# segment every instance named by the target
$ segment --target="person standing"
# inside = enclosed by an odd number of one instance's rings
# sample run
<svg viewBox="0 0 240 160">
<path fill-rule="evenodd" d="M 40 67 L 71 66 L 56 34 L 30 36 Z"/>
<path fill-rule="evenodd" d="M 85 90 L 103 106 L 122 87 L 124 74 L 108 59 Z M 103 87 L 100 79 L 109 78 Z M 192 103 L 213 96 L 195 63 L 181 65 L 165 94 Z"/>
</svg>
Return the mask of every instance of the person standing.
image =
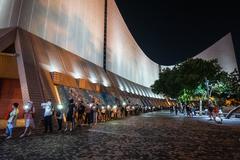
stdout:
<svg viewBox="0 0 240 160">
<path fill-rule="evenodd" d="M 125 117 L 129 116 L 128 115 L 128 114 L 129 108 L 128 110 L 129 106 L 125 106 Z"/>
<path fill-rule="evenodd" d="M 98 103 L 96 104 L 94 104 L 92 108 L 93 108 L 93 122 L 94 126 L 97 124 L 98 120 L 98 113 L 99 107 Z"/>
<path fill-rule="evenodd" d="M 191 104 L 189 104 L 189 111 L 190 117 L 193 117 L 193 105 Z"/>
<path fill-rule="evenodd" d="M 19 104 L 17 103 L 13 103 L 12 108 L 12 110 L 9 114 L 7 123 L 6 132 L 6 139 L 8 139 L 12 138 L 13 130 L 16 125 L 16 121 L 18 117 L 19 110 L 18 109 Z"/>
<path fill-rule="evenodd" d="M 188 104 L 187 103 L 186 108 L 187 117 L 191 117 L 191 113 L 190 104 Z"/>
<path fill-rule="evenodd" d="M 34 121 L 33 116 L 35 113 L 35 109 L 33 105 L 33 102 L 32 101 L 28 101 L 26 105 L 22 108 L 24 108 L 25 120 L 25 129 L 23 134 L 21 134 L 20 138 L 24 137 L 27 133 L 29 130 L 28 136 L 30 136 L 32 132 L 32 128 L 33 129 L 35 128 L 35 124 Z"/>
<path fill-rule="evenodd" d="M 57 108 L 56 113 L 56 117 L 58 125 L 58 131 L 61 131 L 62 129 L 63 114 L 63 106 L 62 105 L 58 105 Z"/>
<path fill-rule="evenodd" d="M 89 123 L 88 124 L 89 128 L 91 125 L 91 108 L 89 102 L 86 106 L 85 111 L 86 113 L 85 124 Z"/>
<path fill-rule="evenodd" d="M 211 121 L 213 118 L 213 112 L 214 106 L 212 102 L 210 101 L 208 101 L 208 107 L 209 117 Z"/>
<path fill-rule="evenodd" d="M 178 113 L 178 104 L 176 104 L 175 107 L 175 114 L 177 117 Z"/>
<path fill-rule="evenodd" d="M 103 105 L 101 108 L 101 118 L 102 116 L 101 121 L 104 122 L 106 121 L 106 109 Z"/>
<path fill-rule="evenodd" d="M 48 131 L 48 127 L 50 132 L 52 132 L 53 128 L 52 130 L 52 120 L 53 110 L 52 103 L 50 99 L 47 99 L 49 100 L 45 103 L 41 103 L 41 107 L 44 109 L 44 117 L 45 133 L 49 132 Z"/>
<path fill-rule="evenodd" d="M 72 102 L 74 103 L 73 111 L 73 115 L 72 118 L 73 116 L 72 125 L 72 129 L 75 129 L 76 127 L 76 122 L 77 118 L 76 120 L 77 116 L 77 103 Z"/>
<path fill-rule="evenodd" d="M 85 107 L 83 103 L 83 101 L 80 101 L 78 108 L 78 121 L 80 128 L 81 126 L 84 121 L 82 120 L 84 119 L 83 116 L 84 118 Z"/>
<path fill-rule="evenodd" d="M 124 118 L 124 106 L 121 106 L 121 118 Z"/>
<path fill-rule="evenodd" d="M 65 131 L 69 130 L 71 132 L 73 129 L 73 124 L 74 118 L 75 106 L 74 101 L 75 100 L 71 99 L 69 101 L 67 115 L 66 119 L 67 123 L 66 121 L 66 127 Z"/>
<path fill-rule="evenodd" d="M 94 115 L 94 111 L 96 106 L 95 107 L 95 103 L 93 99 L 91 104 L 90 102 L 90 106 L 89 104 L 90 108 L 90 128 L 94 122 L 94 117 L 95 119 Z"/>
</svg>

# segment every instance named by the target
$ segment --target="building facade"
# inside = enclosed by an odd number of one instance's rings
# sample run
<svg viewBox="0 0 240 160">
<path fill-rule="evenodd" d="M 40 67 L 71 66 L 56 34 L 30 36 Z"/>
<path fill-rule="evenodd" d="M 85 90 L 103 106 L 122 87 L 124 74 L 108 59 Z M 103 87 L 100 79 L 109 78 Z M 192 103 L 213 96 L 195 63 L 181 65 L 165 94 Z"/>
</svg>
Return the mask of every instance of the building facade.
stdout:
<svg viewBox="0 0 240 160">
<path fill-rule="evenodd" d="M 121 103 L 126 101 L 132 105 L 153 106 L 160 106 L 163 97 L 155 94 L 151 91 L 150 86 L 158 79 L 159 71 L 159 66 L 148 58 L 137 44 L 127 27 L 120 13 L 114 0 L 22 0 L 0 0 L 0 92 L 0 118 L 3 118 L 12 102 L 18 102 L 23 105 L 27 100 L 32 100 L 37 109 L 41 113 L 40 103 L 50 98 L 57 104 L 59 103 L 64 104 L 69 97 L 74 98 L 75 101 L 83 100 L 87 103 L 94 97 L 103 105 Z"/>
</svg>

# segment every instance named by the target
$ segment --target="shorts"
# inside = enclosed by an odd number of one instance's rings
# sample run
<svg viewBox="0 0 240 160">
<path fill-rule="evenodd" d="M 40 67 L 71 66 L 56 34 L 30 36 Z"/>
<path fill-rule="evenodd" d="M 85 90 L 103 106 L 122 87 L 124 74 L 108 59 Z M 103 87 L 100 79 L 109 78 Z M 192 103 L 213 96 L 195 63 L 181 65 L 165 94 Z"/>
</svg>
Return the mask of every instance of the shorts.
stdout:
<svg viewBox="0 0 240 160">
<path fill-rule="evenodd" d="M 73 117 L 71 115 L 67 115 L 66 119 L 68 123 L 69 122 L 73 122 Z"/>
<path fill-rule="evenodd" d="M 25 127 L 27 128 L 31 126 L 31 127 L 35 128 L 35 125 L 33 119 L 26 119 L 25 122 Z"/>
</svg>

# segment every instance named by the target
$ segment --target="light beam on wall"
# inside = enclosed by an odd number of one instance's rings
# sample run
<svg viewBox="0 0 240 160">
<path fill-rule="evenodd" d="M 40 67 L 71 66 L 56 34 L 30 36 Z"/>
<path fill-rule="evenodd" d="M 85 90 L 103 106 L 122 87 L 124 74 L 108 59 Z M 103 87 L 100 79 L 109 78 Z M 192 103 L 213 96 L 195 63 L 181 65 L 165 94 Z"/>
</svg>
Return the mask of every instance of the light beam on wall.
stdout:
<svg viewBox="0 0 240 160">
<path fill-rule="evenodd" d="M 51 65 L 50 68 L 50 72 L 59 72 L 59 70 L 53 65 Z"/>
</svg>

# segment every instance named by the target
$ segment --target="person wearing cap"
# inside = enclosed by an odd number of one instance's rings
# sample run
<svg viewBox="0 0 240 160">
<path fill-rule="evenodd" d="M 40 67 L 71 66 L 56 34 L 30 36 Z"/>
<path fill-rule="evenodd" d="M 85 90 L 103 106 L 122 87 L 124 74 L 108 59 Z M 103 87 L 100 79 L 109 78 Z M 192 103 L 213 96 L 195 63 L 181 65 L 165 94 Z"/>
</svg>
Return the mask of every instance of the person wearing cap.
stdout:
<svg viewBox="0 0 240 160">
<path fill-rule="evenodd" d="M 21 134 L 20 138 L 24 137 L 27 134 L 29 137 L 30 136 L 32 132 L 32 129 L 36 128 L 35 127 L 34 119 L 33 118 L 33 114 L 35 114 L 35 106 L 34 108 L 33 103 L 32 101 L 28 101 L 26 105 L 23 107 L 24 111 L 25 119 L 25 129 L 23 134 Z M 28 134 L 27 133 L 29 130 L 29 133 Z"/>
<path fill-rule="evenodd" d="M 6 135 L 7 136 L 6 139 L 8 139 L 12 138 L 13 130 L 16 125 L 16 121 L 18 116 L 19 111 L 18 108 L 19 104 L 17 103 L 13 103 L 12 107 L 12 111 L 9 113 L 8 122 L 7 120 Z"/>
</svg>

